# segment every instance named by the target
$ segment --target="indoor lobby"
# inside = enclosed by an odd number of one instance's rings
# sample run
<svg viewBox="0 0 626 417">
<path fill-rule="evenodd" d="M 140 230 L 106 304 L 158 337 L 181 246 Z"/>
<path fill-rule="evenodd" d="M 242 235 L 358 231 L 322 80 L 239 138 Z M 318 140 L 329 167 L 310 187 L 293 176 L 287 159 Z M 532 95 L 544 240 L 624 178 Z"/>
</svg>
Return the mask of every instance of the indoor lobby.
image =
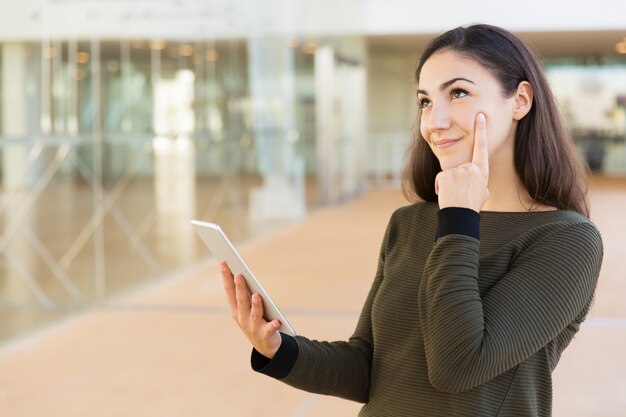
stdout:
<svg viewBox="0 0 626 417">
<path fill-rule="evenodd" d="M 51 416 L 356 417 L 363 404 L 300 391 L 251 370 L 250 345 L 230 317 L 217 262 L 190 225 L 192 218 L 219 223 L 298 333 L 314 340 L 347 340 L 353 332 L 376 271 L 380 247 L 387 224 L 394 210 L 412 203 L 402 195 L 401 177 L 417 116 L 415 65 L 427 42 L 447 29 L 480 21 L 508 28 L 537 52 L 580 156 L 589 168 L 590 217 L 602 235 L 605 256 L 590 313 L 553 372 L 553 416 L 558 417 L 618 417 L 626 415 L 626 366 L 621 354 L 626 343 L 626 79 L 626 7 L 600 0 L 593 9 L 578 13 L 566 2 L 529 2 L 528 6 L 546 9 L 531 22 L 492 1 L 421 6 L 402 0 L 296 1 L 215 0 L 140 1 L 29 0 L 5 6 L 0 26 L 0 314 L 0 415 L 14 417 Z"/>
</svg>

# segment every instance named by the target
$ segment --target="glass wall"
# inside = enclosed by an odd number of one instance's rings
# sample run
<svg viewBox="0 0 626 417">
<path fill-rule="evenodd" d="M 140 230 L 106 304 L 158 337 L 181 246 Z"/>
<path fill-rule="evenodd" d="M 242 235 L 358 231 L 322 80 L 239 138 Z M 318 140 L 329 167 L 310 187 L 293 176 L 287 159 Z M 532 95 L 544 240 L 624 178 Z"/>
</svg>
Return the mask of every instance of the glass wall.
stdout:
<svg viewBox="0 0 626 417">
<path fill-rule="evenodd" d="M 291 161 L 300 161 L 286 170 L 290 186 L 297 186 L 304 210 L 319 203 L 318 171 L 332 155 L 336 172 L 328 181 L 338 183 L 337 199 L 356 193 L 359 187 L 353 152 L 363 114 L 357 122 L 341 123 L 365 95 L 358 77 L 365 78 L 358 61 L 348 61 L 336 52 L 332 69 L 338 80 L 331 104 L 335 119 L 330 141 L 334 146 L 327 155 L 318 154 L 317 141 L 315 60 L 322 46 L 337 50 L 332 41 L 291 36 L 280 41 L 290 59 L 284 70 L 292 80 L 291 125 L 269 132 L 276 138 L 262 144 L 254 110 L 258 100 L 251 81 L 251 42 L 243 39 L 179 41 L 156 39 L 86 40 L 68 39 L 0 44 L 0 176 L 3 183 L 0 198 L 0 305 L 9 324 L 0 328 L 0 339 L 9 337 L 163 275 L 209 255 L 190 229 L 189 219 L 198 218 L 219 222 L 235 241 L 299 217 L 286 215 L 284 219 L 251 217 L 251 198 L 268 182 L 262 167 L 287 142 Z M 281 211 L 278 201 L 272 211 Z"/>
<path fill-rule="evenodd" d="M 609 175 L 626 175 L 626 59 L 603 59 L 594 57 L 583 59 L 570 59 L 550 60 L 546 62 L 549 78 L 566 120 L 590 168 L 594 171 Z"/>
</svg>

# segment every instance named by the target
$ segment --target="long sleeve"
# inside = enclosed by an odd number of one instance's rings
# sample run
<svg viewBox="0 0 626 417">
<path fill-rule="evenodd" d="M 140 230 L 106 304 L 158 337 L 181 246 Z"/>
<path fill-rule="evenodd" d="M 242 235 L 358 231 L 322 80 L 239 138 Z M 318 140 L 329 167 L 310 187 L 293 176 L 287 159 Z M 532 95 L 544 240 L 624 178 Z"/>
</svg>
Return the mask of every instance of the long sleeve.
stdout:
<svg viewBox="0 0 626 417">
<path fill-rule="evenodd" d="M 385 248 L 389 229 L 388 227 L 381 248 L 376 275 L 372 286 L 362 309 L 355 331 L 348 341 L 325 342 L 312 340 L 299 336 L 292 338 L 283 335 L 284 345 L 286 340 L 285 352 L 279 352 L 271 362 L 259 361 L 257 356 L 256 363 L 265 367 L 252 367 L 256 370 L 277 378 L 283 382 L 300 389 L 311 392 L 336 396 L 360 402 L 367 402 L 369 393 L 373 339 L 372 332 L 371 313 L 373 302 L 384 275 Z M 289 369 L 285 370 L 284 361 Z M 264 369 L 272 369 L 265 373 Z M 253 361 L 256 356 L 253 352 Z"/>
<path fill-rule="evenodd" d="M 418 295 L 419 316 L 423 330 L 429 381 L 433 387 L 445 392 L 459 392 L 468 390 L 490 380 L 521 363 L 547 345 L 573 323 L 583 320 L 592 298 L 602 259 L 602 241 L 597 229 L 589 221 L 566 224 L 553 224 L 546 227 L 540 238 L 511 259 L 507 272 L 482 296 L 479 283 L 483 266 L 489 269 L 488 260 L 480 258 L 480 240 L 461 234 L 446 234 L 437 240 L 426 263 Z"/>
<path fill-rule="evenodd" d="M 256 356 L 254 368 L 302 390 L 333 395 L 365 403 L 360 412 L 360 417 L 471 415 L 551 416 L 552 370 L 587 314 L 599 274 L 602 257 L 602 242 L 598 231 L 590 220 L 572 211 L 532 212 L 474 212 L 458 208 L 439 210 L 437 203 L 417 203 L 397 210 L 390 219 L 381 248 L 377 272 L 353 336 L 346 342 L 317 342 L 300 336 L 293 338 L 286 336 L 280 350 L 272 360 Z"/>
</svg>

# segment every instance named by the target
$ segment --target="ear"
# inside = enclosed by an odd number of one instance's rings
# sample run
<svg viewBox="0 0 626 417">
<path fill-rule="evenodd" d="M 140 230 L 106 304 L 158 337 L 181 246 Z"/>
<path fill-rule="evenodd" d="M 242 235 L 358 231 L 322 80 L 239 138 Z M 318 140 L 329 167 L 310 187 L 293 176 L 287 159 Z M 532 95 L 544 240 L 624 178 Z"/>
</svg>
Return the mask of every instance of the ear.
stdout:
<svg viewBox="0 0 626 417">
<path fill-rule="evenodd" d="M 526 81 L 522 81 L 518 86 L 517 90 L 514 94 L 514 99 L 513 116 L 514 120 L 521 120 L 529 112 L 532 107 L 533 99 L 533 91 L 532 87 L 530 83 Z"/>
</svg>

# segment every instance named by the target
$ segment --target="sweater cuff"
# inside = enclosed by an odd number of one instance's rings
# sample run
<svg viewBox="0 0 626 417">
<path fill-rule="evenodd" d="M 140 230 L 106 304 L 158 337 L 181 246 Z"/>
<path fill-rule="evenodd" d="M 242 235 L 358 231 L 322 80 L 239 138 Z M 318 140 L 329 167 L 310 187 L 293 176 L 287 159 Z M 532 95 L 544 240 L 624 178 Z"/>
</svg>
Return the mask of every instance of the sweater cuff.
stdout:
<svg viewBox="0 0 626 417">
<path fill-rule="evenodd" d="M 257 350 L 253 348 L 251 359 L 251 365 L 253 370 L 277 379 L 282 379 L 288 376 L 294 366 L 299 354 L 299 348 L 295 338 L 280 332 L 282 339 L 281 345 L 275 355 L 274 358 L 270 359 L 260 354 Z"/>
<path fill-rule="evenodd" d="M 438 211 L 438 222 L 437 239 L 452 234 L 460 234 L 479 239 L 480 221 L 480 214 L 473 210 L 468 208 L 452 207 L 447 207 Z"/>
</svg>

